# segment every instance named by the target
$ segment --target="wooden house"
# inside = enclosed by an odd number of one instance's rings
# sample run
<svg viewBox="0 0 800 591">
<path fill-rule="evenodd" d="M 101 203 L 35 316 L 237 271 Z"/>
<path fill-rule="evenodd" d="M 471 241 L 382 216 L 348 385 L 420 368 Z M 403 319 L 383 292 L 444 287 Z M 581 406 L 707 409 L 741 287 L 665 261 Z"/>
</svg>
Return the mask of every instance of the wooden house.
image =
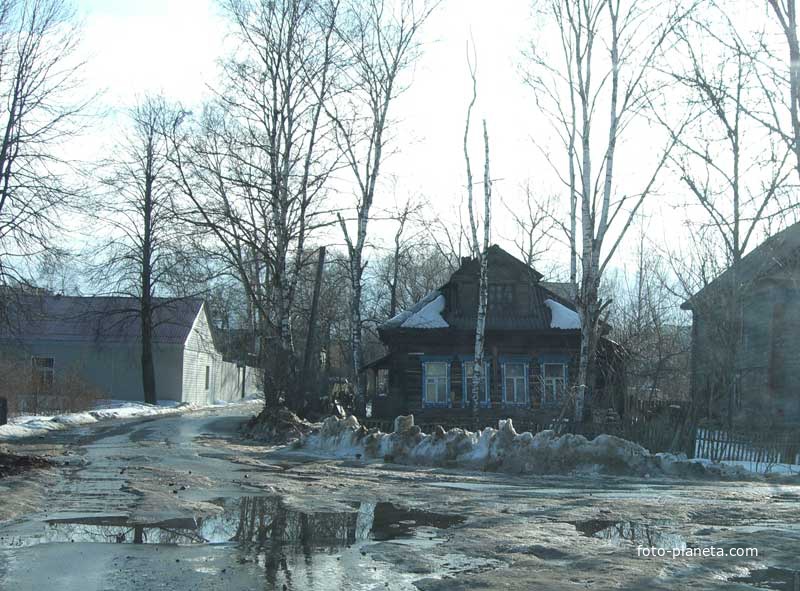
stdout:
<svg viewBox="0 0 800 591">
<path fill-rule="evenodd" d="M 685 302 L 681 307 L 692 312 L 691 386 L 693 399 L 703 414 L 711 418 L 774 423 L 800 423 L 800 314 L 800 224 L 794 224 L 769 238 L 745 256 L 735 268 L 728 269 Z"/>
<path fill-rule="evenodd" d="M 488 307 L 485 334 L 486 369 L 479 410 L 480 420 L 489 426 L 501 418 L 511 417 L 524 424 L 544 424 L 558 416 L 569 399 L 570 387 L 576 375 L 580 341 L 580 322 L 574 305 L 564 294 L 563 285 L 544 283 L 540 273 L 495 245 L 488 250 Z M 413 413 L 419 422 L 468 423 L 472 416 L 470 388 L 474 350 L 480 268 L 477 260 L 465 258 L 446 284 L 429 294 L 411 308 L 379 325 L 379 336 L 389 353 L 367 365 L 367 391 L 373 418 L 388 419 L 401 414 Z M 600 344 L 602 363 L 589 399 L 607 401 L 619 370 L 620 357 L 613 343 L 604 336 Z"/>
</svg>

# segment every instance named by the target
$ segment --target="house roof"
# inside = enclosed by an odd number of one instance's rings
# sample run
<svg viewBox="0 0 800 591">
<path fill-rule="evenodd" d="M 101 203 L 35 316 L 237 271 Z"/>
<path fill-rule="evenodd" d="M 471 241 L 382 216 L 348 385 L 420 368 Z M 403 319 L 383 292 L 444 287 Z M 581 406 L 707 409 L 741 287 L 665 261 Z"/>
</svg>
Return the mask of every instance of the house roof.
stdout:
<svg viewBox="0 0 800 591">
<path fill-rule="evenodd" d="M 24 295 L 13 298 L 7 305 L 7 322 L 0 325 L 0 340 L 40 340 L 82 342 L 132 342 L 141 340 L 141 325 L 137 299 L 126 297 L 75 297 L 52 295 L 36 296 Z M 155 298 L 154 303 L 154 326 L 153 343 L 180 344 L 185 342 L 198 315 L 204 307 L 201 299 L 169 299 Z"/>
<path fill-rule="evenodd" d="M 574 314 L 577 319 L 576 307 L 570 299 L 548 288 L 546 283 L 539 282 L 543 275 L 495 244 L 489 248 L 489 268 L 504 265 L 522 279 L 527 279 L 532 286 L 530 310 L 525 314 L 517 314 L 494 310 L 490 307 L 487 312 L 486 330 L 577 330 L 564 320 L 564 315 Z M 447 288 L 454 280 L 467 275 L 474 277 L 478 275 L 480 270 L 479 263 L 476 259 L 464 259 L 461 266 L 452 275 L 449 281 L 440 288 L 429 293 L 411 307 L 380 325 L 380 330 L 395 330 L 416 329 L 423 330 L 440 329 L 475 330 L 475 315 L 457 316 L 446 311 Z M 559 312 L 559 318 L 554 318 L 554 309 Z"/>
<path fill-rule="evenodd" d="M 791 257 L 800 252 L 800 223 L 796 223 L 770 237 L 742 258 L 737 270 L 736 280 L 739 286 L 749 284 L 769 273 L 783 268 Z M 705 286 L 682 304 L 681 309 L 691 309 L 698 300 L 708 297 L 723 285 L 729 283 L 733 278 L 733 269 L 729 267 L 716 278 Z"/>
</svg>

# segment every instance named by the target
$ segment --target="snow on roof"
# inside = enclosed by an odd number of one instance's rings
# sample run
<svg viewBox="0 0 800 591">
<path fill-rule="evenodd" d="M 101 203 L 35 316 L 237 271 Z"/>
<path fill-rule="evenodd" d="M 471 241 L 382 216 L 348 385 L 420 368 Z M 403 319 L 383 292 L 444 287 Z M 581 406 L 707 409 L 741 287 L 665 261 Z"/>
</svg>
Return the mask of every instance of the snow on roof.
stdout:
<svg viewBox="0 0 800 591">
<path fill-rule="evenodd" d="M 551 315 L 550 328 L 561 329 L 581 329 L 580 316 L 575 311 L 568 308 L 555 300 L 545 298 L 544 303 L 551 311 Z"/>
<path fill-rule="evenodd" d="M 416 312 L 410 313 L 406 319 L 400 324 L 401 328 L 448 328 L 449 325 L 442 316 L 445 306 L 445 300 L 444 296 L 440 294 Z"/>
</svg>

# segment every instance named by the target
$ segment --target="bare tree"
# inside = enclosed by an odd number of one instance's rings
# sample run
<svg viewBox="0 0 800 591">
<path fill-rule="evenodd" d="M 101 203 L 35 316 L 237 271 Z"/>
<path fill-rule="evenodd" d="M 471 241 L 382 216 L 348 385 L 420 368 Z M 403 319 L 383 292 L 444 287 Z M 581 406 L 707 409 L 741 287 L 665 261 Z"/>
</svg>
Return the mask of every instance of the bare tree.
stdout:
<svg viewBox="0 0 800 591">
<path fill-rule="evenodd" d="M 77 55 L 79 36 L 72 10 L 66 0 L 0 0 L 0 100 L 4 106 L 2 114 L 2 138 L 0 142 L 0 283 L 25 281 L 27 263 L 31 258 L 51 248 L 50 238 L 58 223 L 59 210 L 73 202 L 74 192 L 67 181 L 72 168 L 61 149 L 64 142 L 78 133 L 82 126 L 81 116 L 89 101 L 75 102 L 80 93 L 82 64 Z"/>
<path fill-rule="evenodd" d="M 788 50 L 788 60 L 783 62 L 788 70 L 788 81 L 785 72 L 777 78 L 783 78 L 788 86 L 788 93 L 790 121 L 790 131 L 781 133 L 794 154 L 795 168 L 800 178 L 800 42 L 798 38 L 796 0 L 767 0 L 772 13 L 778 22 L 784 35 Z M 779 131 L 783 128 L 777 111 L 772 109 L 774 129 Z"/>
<path fill-rule="evenodd" d="M 350 229 L 343 215 L 338 214 L 338 220 L 344 236 L 350 260 L 352 370 L 357 404 L 363 409 L 365 403 L 363 383 L 359 376 L 362 362 L 362 279 L 365 266 L 364 251 L 367 240 L 367 230 L 385 155 L 390 124 L 389 111 L 393 102 L 404 89 L 402 76 L 419 55 L 418 32 L 435 6 L 424 0 L 400 0 L 396 3 L 385 0 L 370 0 L 366 2 L 352 2 L 348 7 L 345 23 L 340 29 L 340 37 L 347 49 L 346 67 L 340 79 L 342 84 L 339 99 L 331 104 L 328 113 L 335 125 L 337 142 L 356 187 L 355 230 Z"/>
<path fill-rule="evenodd" d="M 689 192 L 704 214 L 691 224 L 694 230 L 713 235 L 711 244 L 722 244 L 721 258 L 730 266 L 726 288 L 728 303 L 713 309 L 719 325 L 730 327 L 735 333 L 740 321 L 741 286 L 737 276 L 742 259 L 748 250 L 791 210 L 797 205 L 786 183 L 793 172 L 793 141 L 787 142 L 778 130 L 771 131 L 752 118 L 771 99 L 759 72 L 759 67 L 728 19 L 721 16 L 722 28 L 694 18 L 679 29 L 679 44 L 687 69 L 673 72 L 674 78 L 686 92 L 686 102 L 694 111 L 691 124 L 678 131 L 668 126 L 676 144 L 676 149 L 669 159 Z M 728 348 L 724 355 L 728 377 L 723 389 L 728 391 L 728 420 L 732 421 L 735 392 L 739 382 L 737 371 L 738 339 L 729 338 L 719 342 Z"/>
<path fill-rule="evenodd" d="M 476 322 L 471 394 L 474 428 L 478 429 L 479 419 L 480 390 L 485 378 L 485 329 L 488 304 L 488 257 L 491 229 L 491 199 L 492 185 L 490 170 L 489 138 L 485 119 L 483 120 L 484 162 L 483 187 L 484 191 L 484 210 L 482 222 L 483 235 L 481 244 L 478 239 L 479 223 L 474 204 L 474 185 L 469 148 L 469 135 L 472 113 L 477 97 L 477 84 L 475 56 L 470 59 L 468 54 L 468 64 L 472 85 L 472 96 L 467 110 L 463 143 L 466 174 L 467 200 L 470 226 L 471 248 L 473 256 L 480 264 L 478 295 L 478 307 L 476 313 Z"/>
<path fill-rule="evenodd" d="M 330 222 L 322 209 L 330 173 L 337 164 L 325 103 L 331 98 L 337 40 L 335 34 L 339 16 L 339 2 L 300 2 L 296 0 L 227 0 L 224 5 L 240 45 L 224 63 L 224 85 L 213 105 L 208 106 L 193 128 L 186 121 L 177 121 L 172 134 L 176 147 L 173 162 L 186 203 L 182 214 L 219 246 L 219 255 L 243 284 L 254 311 L 258 349 L 262 365 L 268 370 L 264 386 L 267 406 L 273 407 L 282 400 L 297 410 L 303 398 L 296 391 L 297 356 L 292 322 L 299 272 L 316 258 L 307 244 L 313 231 Z"/>
<path fill-rule="evenodd" d="M 555 28 L 561 41 L 559 55 L 547 55 L 535 44 L 529 54 L 529 69 L 525 80 L 533 88 L 538 105 L 545 111 L 564 148 L 564 160 L 550 162 L 569 192 L 571 207 L 571 249 L 577 253 L 578 217 L 580 221 L 580 285 L 576 300 L 581 323 L 581 341 L 574 417 L 583 419 L 586 392 L 594 383 L 596 352 L 602 315 L 609 302 L 600 299 L 599 290 L 602 277 L 638 211 L 651 192 L 674 145 L 674 140 L 668 141 L 640 191 L 620 194 L 616 157 L 621 138 L 648 106 L 660 89 L 653 75 L 657 64 L 668 47 L 675 28 L 692 8 L 681 3 L 627 2 L 620 0 L 551 0 L 544 3 L 543 17 Z M 601 144 L 596 137 L 597 131 L 606 133 L 606 140 Z M 573 254 L 571 264 L 574 270 L 576 262 Z"/>
<path fill-rule="evenodd" d="M 131 109 L 129 130 L 114 156 L 102 164 L 99 175 L 103 189 L 97 206 L 90 215 L 111 230 L 111 236 L 99 247 L 95 272 L 99 284 L 107 286 L 106 293 L 126 295 L 134 299 L 135 306 L 112 310 L 121 318 L 135 318 L 141 327 L 141 365 L 144 402 L 155 405 L 158 399 L 154 368 L 153 345 L 157 308 L 172 305 L 172 299 L 157 298 L 173 291 L 169 288 L 182 276 L 181 269 L 191 257 L 189 240 L 180 240 L 177 226 L 171 207 L 173 184 L 169 168 L 168 144 L 164 131 L 171 117 L 171 109 L 162 97 L 148 97 Z"/>
<path fill-rule="evenodd" d="M 521 211 L 513 205 L 503 202 L 514 223 L 516 231 L 513 241 L 524 262 L 529 266 L 533 266 L 549 248 L 551 235 L 558 225 L 552 196 L 535 197 L 529 182 L 524 185 L 524 209 Z"/>
</svg>

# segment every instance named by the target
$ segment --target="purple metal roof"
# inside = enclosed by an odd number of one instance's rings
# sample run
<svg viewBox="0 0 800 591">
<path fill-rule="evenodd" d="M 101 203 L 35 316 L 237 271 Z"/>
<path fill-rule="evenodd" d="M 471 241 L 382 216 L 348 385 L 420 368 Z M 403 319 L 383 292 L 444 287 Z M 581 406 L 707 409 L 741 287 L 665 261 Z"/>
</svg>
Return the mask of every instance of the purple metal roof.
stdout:
<svg viewBox="0 0 800 591">
<path fill-rule="evenodd" d="M 0 340 L 48 340 L 82 342 L 91 341 L 120 342 L 137 341 L 141 339 L 140 315 L 138 310 L 139 302 L 136 298 L 124 297 L 98 297 L 40 296 L 25 295 L 11 298 L 7 305 L 7 323 L 0 323 Z M 201 310 L 203 301 L 199 299 L 168 299 L 156 298 L 154 302 L 154 342 L 180 344 L 184 343 L 198 314 Z"/>
</svg>

